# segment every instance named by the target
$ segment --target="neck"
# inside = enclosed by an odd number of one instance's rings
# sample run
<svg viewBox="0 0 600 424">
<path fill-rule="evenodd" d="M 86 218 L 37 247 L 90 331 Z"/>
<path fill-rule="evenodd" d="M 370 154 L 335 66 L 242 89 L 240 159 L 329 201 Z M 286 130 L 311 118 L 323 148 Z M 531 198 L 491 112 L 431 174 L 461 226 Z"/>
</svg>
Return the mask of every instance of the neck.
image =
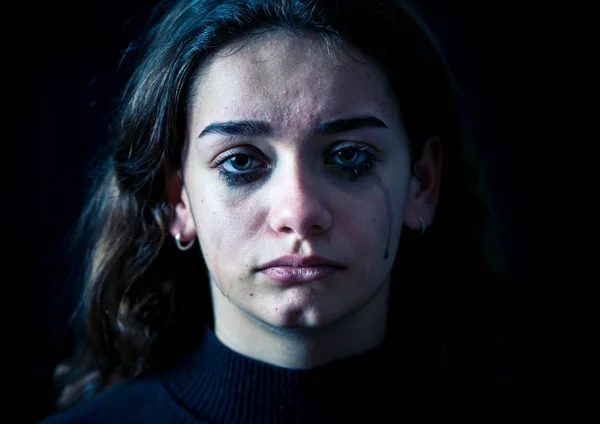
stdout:
<svg viewBox="0 0 600 424">
<path fill-rule="evenodd" d="M 389 280 L 363 307 L 327 325 L 309 328 L 284 328 L 271 325 L 250 315 L 231 302 L 220 290 L 212 285 L 212 293 L 214 316 L 214 332 L 218 339 L 229 348 L 245 356 L 277 366 L 294 369 L 309 369 L 341 359 L 363 353 L 383 343 L 386 336 L 388 308 Z"/>
</svg>

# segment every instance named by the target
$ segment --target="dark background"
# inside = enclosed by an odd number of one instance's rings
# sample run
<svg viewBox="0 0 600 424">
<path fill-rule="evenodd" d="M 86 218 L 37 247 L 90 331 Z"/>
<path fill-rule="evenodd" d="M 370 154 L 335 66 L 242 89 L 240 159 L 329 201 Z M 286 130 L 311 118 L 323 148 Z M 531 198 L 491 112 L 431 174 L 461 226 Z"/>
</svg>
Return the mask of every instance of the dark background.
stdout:
<svg viewBox="0 0 600 424">
<path fill-rule="evenodd" d="M 123 54 L 145 24 L 154 1 L 107 0 L 91 2 L 51 2 L 41 5 L 26 5 L 5 11 L 2 29 L 2 152 L 5 187 L 2 209 L 6 225 L 3 261 L 7 261 L 2 304 L 6 316 L 2 350 L 8 355 L 6 375 L 10 377 L 6 387 L 18 404 L 18 416 L 10 422 L 35 422 L 50 412 L 52 397 L 50 378 L 53 365 L 68 354 L 71 344 L 67 323 L 76 301 L 76 288 L 68 276 L 73 256 L 65 252 L 65 241 L 81 209 L 90 180 L 87 163 L 96 156 L 96 149 L 106 141 L 108 127 L 116 99 L 131 70 L 131 61 L 121 62 Z M 420 0 L 424 17 L 439 39 L 462 92 L 467 123 L 478 140 L 486 183 L 492 188 L 497 211 L 507 224 L 504 243 L 515 273 L 514 290 L 515 302 L 506 308 L 517 308 L 520 281 L 525 277 L 524 261 L 526 246 L 523 218 L 525 189 L 525 152 L 527 140 L 518 119 L 518 77 L 523 64 L 519 53 L 522 40 L 518 16 L 503 3 L 431 0 Z M 515 336 L 508 345 L 515 359 L 519 355 Z"/>
</svg>

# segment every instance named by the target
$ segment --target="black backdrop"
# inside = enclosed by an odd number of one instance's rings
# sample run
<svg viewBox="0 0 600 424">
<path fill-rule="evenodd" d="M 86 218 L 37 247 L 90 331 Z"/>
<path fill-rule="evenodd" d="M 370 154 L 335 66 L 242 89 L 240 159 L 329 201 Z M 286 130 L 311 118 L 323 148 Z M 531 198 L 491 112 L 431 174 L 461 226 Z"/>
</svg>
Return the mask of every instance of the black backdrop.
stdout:
<svg viewBox="0 0 600 424">
<path fill-rule="evenodd" d="M 3 348 L 8 354 L 7 368 L 10 396 L 20 403 L 14 422 L 34 422 L 52 411 L 50 377 L 54 364 L 68 353 L 71 343 L 66 325 L 75 303 L 76 290 L 68 278 L 68 265 L 71 258 L 64 250 L 64 241 L 78 216 L 89 181 L 86 164 L 105 140 L 111 111 L 131 68 L 127 61 L 119 68 L 123 53 L 145 23 L 149 12 L 156 2 L 136 0 L 107 0 L 92 2 L 49 2 L 43 5 L 25 5 L 6 11 L 2 31 L 3 106 L 2 119 L 2 152 L 5 188 L 2 211 L 5 224 L 5 270 L 3 309 L 6 315 Z M 420 2 L 426 20 L 437 35 L 464 96 L 467 121 L 478 140 L 487 184 L 493 189 L 498 211 L 508 225 L 505 242 L 516 276 L 514 289 L 518 292 L 518 282 L 525 274 L 525 237 L 523 220 L 526 140 L 517 121 L 518 92 L 515 87 L 520 73 L 518 19 L 506 3 L 429 0 Z"/>
</svg>

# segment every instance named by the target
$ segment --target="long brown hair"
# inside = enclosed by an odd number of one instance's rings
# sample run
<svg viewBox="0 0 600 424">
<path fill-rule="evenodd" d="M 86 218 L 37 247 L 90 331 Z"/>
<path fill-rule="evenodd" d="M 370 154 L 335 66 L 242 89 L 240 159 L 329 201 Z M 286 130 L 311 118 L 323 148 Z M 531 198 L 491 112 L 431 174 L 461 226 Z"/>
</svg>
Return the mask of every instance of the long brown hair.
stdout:
<svg viewBox="0 0 600 424">
<path fill-rule="evenodd" d="M 198 342 L 198 328 L 212 318 L 206 273 L 199 267 L 204 263 L 199 247 L 183 253 L 177 250 L 166 231 L 174 210 L 165 197 L 165 177 L 181 167 L 186 113 L 190 106 L 192 89 L 203 63 L 219 49 L 241 39 L 274 30 L 315 34 L 332 46 L 351 45 L 376 61 L 387 74 L 398 100 L 414 158 L 418 158 L 425 141 L 434 134 L 441 138 L 444 151 L 441 192 L 436 220 L 422 237 L 403 236 L 393 270 L 394 285 L 390 318 L 390 334 L 401 334 L 402 327 L 432 352 L 451 345 L 453 308 L 467 307 L 461 296 L 475 289 L 482 303 L 493 292 L 491 280 L 483 277 L 497 275 L 498 255 L 494 253 L 489 230 L 490 212 L 474 167 L 474 156 L 467 153 L 466 135 L 457 110 L 456 90 L 446 64 L 431 37 L 406 4 L 397 1 L 327 0 L 189 0 L 160 4 L 160 21 L 147 33 L 136 69 L 125 89 L 113 132 L 113 139 L 77 229 L 77 243 L 87 251 L 81 307 L 78 312 L 81 340 L 72 359 L 56 368 L 56 379 L 69 375 L 57 404 L 61 409 L 114 383 L 169 364 Z"/>
</svg>

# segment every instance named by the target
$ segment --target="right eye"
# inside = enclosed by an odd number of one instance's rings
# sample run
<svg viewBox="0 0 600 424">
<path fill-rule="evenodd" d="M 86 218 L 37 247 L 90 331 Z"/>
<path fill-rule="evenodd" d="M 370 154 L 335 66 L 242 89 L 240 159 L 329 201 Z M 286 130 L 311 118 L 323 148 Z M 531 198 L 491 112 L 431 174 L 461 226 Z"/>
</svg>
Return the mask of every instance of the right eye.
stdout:
<svg viewBox="0 0 600 424">
<path fill-rule="evenodd" d="M 237 153 L 228 157 L 221 163 L 221 167 L 227 172 L 236 173 L 242 173 L 257 168 L 252 166 L 253 163 L 258 161 L 250 155 L 242 153 Z"/>
<path fill-rule="evenodd" d="M 247 184 L 255 181 L 261 177 L 268 166 L 261 160 L 252 155 L 242 152 L 230 152 L 217 159 L 216 165 L 220 176 L 226 181 L 228 185 L 233 186 Z"/>
</svg>

